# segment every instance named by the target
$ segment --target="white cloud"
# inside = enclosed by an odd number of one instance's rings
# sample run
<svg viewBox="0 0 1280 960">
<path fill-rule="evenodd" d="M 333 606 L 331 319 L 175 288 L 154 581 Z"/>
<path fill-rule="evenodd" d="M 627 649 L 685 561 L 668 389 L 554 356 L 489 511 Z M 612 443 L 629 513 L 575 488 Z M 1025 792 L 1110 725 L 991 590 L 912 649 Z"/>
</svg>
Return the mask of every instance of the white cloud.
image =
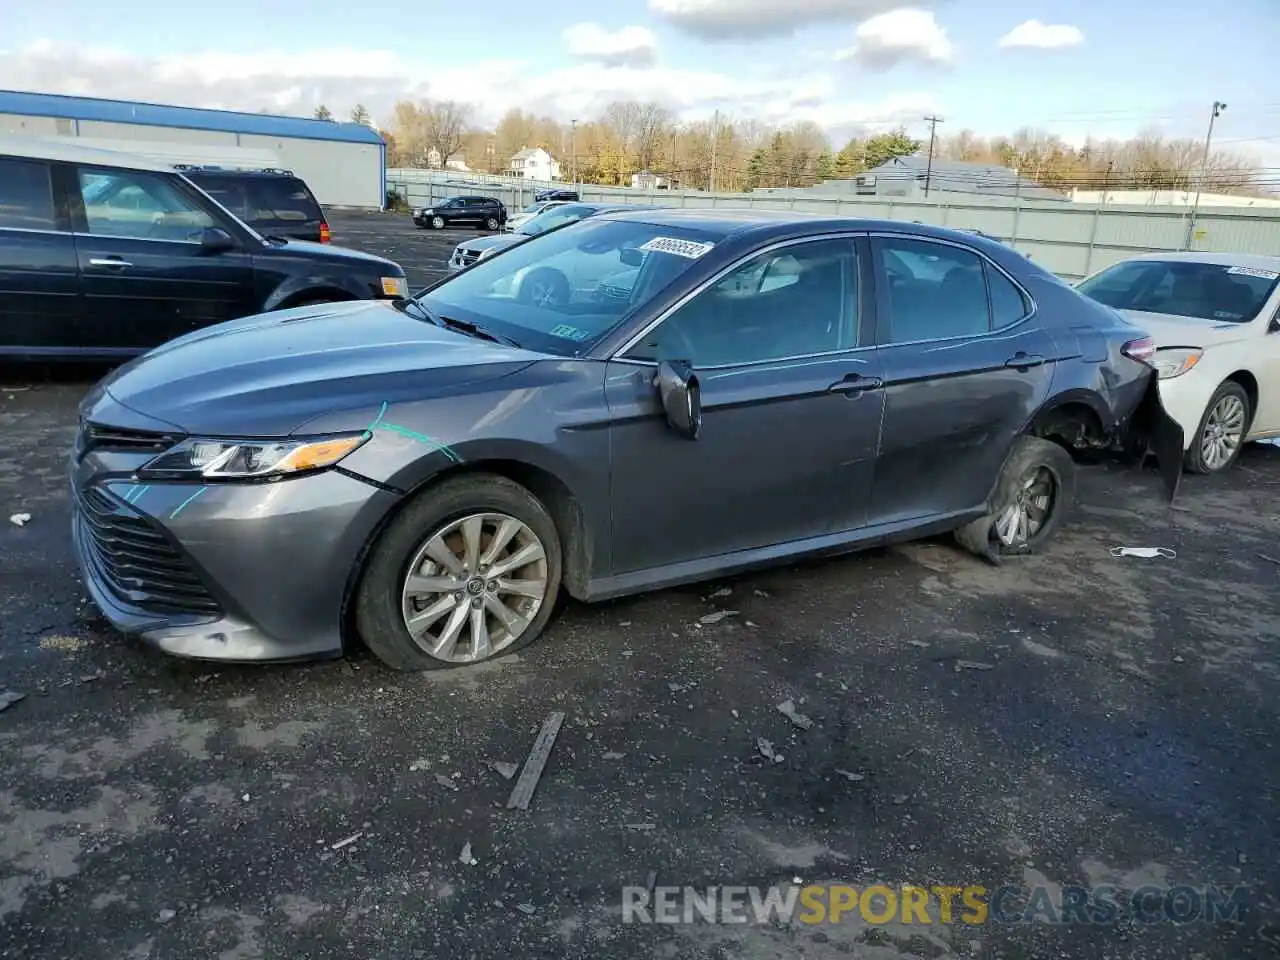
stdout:
<svg viewBox="0 0 1280 960">
<path fill-rule="evenodd" d="M 1072 46 L 1084 42 L 1084 33 L 1078 28 L 1071 25 L 1047 25 L 1033 19 L 1022 23 L 1012 29 L 997 42 L 1001 48 L 1036 48 L 1045 49 Z"/>
<path fill-rule="evenodd" d="M 933 12 L 917 9 L 898 9 L 870 18 L 856 28 L 854 46 L 836 55 L 837 60 L 852 60 L 872 69 L 887 69 L 904 62 L 913 61 L 941 64 L 950 63 L 954 55 L 954 48 L 945 30 L 936 22 Z"/>
<path fill-rule="evenodd" d="M 614 32 L 607 31 L 596 23 L 580 23 L 564 29 L 563 36 L 569 53 L 576 58 L 611 65 L 647 66 L 656 63 L 656 41 L 651 31 L 641 26 L 626 26 Z"/>
<path fill-rule="evenodd" d="M 823 71 L 754 76 L 703 69 L 621 66 L 586 61 L 546 71 L 512 60 L 475 62 L 459 68 L 443 68 L 383 51 L 321 49 L 288 55 L 264 50 L 232 55 L 217 51 L 158 57 L 42 42 L 17 51 L 0 53 L 0 89 L 30 90 L 237 110 L 283 112 L 307 117 L 318 103 L 325 103 L 337 118 L 344 118 L 356 103 L 365 103 L 376 121 L 389 122 L 395 101 L 428 97 L 463 101 L 475 105 L 474 121 L 493 125 L 507 109 L 518 107 L 565 120 L 591 118 L 616 99 L 654 100 L 668 106 L 682 120 L 706 119 L 715 110 L 739 118 L 779 124 L 808 119 L 837 132 L 866 124 L 871 130 L 911 121 L 940 106 L 929 94 L 907 93 L 876 102 L 848 99 L 847 86 Z"/>
<path fill-rule="evenodd" d="M 704 39 L 725 40 L 787 35 L 802 27 L 825 23 L 846 22 L 855 23 L 891 10 L 899 5 L 899 0 L 649 0 L 650 10 L 674 25 Z"/>
</svg>

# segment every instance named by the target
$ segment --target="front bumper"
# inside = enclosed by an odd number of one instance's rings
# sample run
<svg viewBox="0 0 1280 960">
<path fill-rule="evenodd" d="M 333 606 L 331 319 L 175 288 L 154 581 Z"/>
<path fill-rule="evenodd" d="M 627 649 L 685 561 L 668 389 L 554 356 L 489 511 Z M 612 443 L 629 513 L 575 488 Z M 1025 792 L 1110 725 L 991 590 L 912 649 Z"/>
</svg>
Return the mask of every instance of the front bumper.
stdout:
<svg viewBox="0 0 1280 960">
<path fill-rule="evenodd" d="M 89 455 L 72 469 L 72 533 L 76 556 L 88 591 L 101 612 L 115 627 L 176 656 L 223 661 L 272 661 L 306 659 L 341 655 L 343 606 L 354 571 L 376 528 L 398 497 L 336 470 L 269 484 L 141 483 L 110 469 L 109 456 Z"/>
</svg>

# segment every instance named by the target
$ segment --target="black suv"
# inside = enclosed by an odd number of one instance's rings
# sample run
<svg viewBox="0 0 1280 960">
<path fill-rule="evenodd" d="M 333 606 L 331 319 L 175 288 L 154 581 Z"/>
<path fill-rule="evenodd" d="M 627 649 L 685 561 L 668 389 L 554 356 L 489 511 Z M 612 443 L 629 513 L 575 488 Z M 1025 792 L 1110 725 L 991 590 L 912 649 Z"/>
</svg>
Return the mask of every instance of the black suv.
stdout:
<svg viewBox="0 0 1280 960">
<path fill-rule="evenodd" d="M 324 243 L 330 242 L 332 234 L 320 204 L 306 183 L 290 171 L 276 169 L 244 170 L 178 165 L 179 169 L 193 182 L 243 221 L 264 235 Z"/>
<path fill-rule="evenodd" d="M 507 221 L 507 211 L 502 202 L 494 198 L 481 196 L 458 196 L 434 205 L 415 209 L 412 216 L 413 222 L 420 228 L 442 229 L 448 226 L 472 225 L 491 230 L 498 230 Z"/>
<path fill-rule="evenodd" d="M 342 248 L 264 237 L 215 202 L 171 166 L 117 152 L 27 137 L 0 138 L 0 356 L 28 358 L 62 356 L 106 358 L 133 355 L 201 327 L 276 309 L 343 300 L 405 297 L 408 293 L 404 270 L 389 260 Z"/>
</svg>

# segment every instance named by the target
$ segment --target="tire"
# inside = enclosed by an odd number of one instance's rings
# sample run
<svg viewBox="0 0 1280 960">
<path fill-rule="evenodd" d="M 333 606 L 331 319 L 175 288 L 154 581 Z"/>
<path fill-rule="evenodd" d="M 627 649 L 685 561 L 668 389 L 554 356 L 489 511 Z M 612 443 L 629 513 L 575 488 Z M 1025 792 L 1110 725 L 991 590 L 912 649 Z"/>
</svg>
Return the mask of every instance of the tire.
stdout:
<svg viewBox="0 0 1280 960">
<path fill-rule="evenodd" d="M 443 217 L 438 216 L 434 216 L 430 222 L 432 229 L 441 230 L 445 228 L 446 222 Z"/>
<path fill-rule="evenodd" d="M 1190 445 L 1184 456 L 1184 467 L 1190 472 L 1204 475 L 1224 472 L 1234 465 L 1240 454 L 1252 417 L 1251 404 L 1247 393 L 1239 383 L 1230 379 L 1221 384 L 1210 399 Z M 1209 439 L 1211 431 L 1218 431 L 1214 440 Z"/>
<path fill-rule="evenodd" d="M 528 305 L 567 304 L 570 298 L 570 286 L 564 274 L 554 268 L 545 267 L 532 270 L 521 283 L 518 298 L 520 302 Z"/>
<path fill-rule="evenodd" d="M 494 217 L 489 217 L 485 222 L 485 228 L 490 231 L 497 231 L 500 226 L 498 219 Z"/>
<path fill-rule="evenodd" d="M 389 668 L 407 672 L 455 668 L 506 655 L 529 646 L 537 639 L 554 611 L 563 572 L 560 534 L 547 510 L 526 488 L 493 474 L 472 474 L 445 480 L 417 495 L 386 527 L 371 550 L 354 597 L 355 627 L 370 650 Z M 438 536 L 444 547 L 465 551 L 464 521 L 478 531 L 474 559 L 483 559 L 506 520 L 520 528 L 498 554 L 499 562 L 538 544 L 543 557 L 509 569 L 519 576 L 486 580 L 481 577 L 457 578 L 425 551 Z M 524 621 L 514 638 L 495 602 Z M 410 569 L 422 575 L 423 593 L 416 594 L 408 589 Z M 422 642 L 415 640 L 408 623 L 417 614 Z M 477 619 L 483 626 L 487 653 L 474 632 Z M 540 599 L 526 594 L 540 579 L 544 583 Z M 519 584 L 525 595 L 510 591 L 511 584 Z M 448 632 L 454 625 L 453 646 L 448 646 Z M 508 584 L 508 590 L 494 589 L 493 583 Z M 476 524 L 475 517 L 491 518 Z"/>
<path fill-rule="evenodd" d="M 1075 465 L 1067 451 L 1056 443 L 1032 436 L 1020 436 L 1014 443 L 998 478 L 989 514 L 956 530 L 953 534 L 962 547 L 996 565 L 1004 557 L 1039 553 L 1053 536 L 1074 502 L 1076 481 Z M 1028 522 L 1022 529 L 1010 529 L 1001 522 L 1007 518 L 1017 520 L 1019 504 Z"/>
</svg>

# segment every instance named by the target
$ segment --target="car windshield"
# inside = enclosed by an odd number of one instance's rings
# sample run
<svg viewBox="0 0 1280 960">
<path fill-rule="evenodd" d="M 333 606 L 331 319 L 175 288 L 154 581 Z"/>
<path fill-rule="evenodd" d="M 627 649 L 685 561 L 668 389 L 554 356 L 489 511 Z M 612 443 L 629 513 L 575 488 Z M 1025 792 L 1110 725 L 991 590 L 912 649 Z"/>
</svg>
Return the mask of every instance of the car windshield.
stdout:
<svg viewBox="0 0 1280 960">
<path fill-rule="evenodd" d="M 1117 264 L 1079 283 L 1077 291 L 1111 308 L 1165 314 L 1220 322 L 1241 323 L 1251 321 L 1259 314 L 1280 280 L 1280 272 L 1250 267 L 1185 261 L 1143 260 Z"/>
<path fill-rule="evenodd" d="M 574 204 L 556 204 L 545 209 L 520 227 L 516 232 L 528 236 L 534 236 L 566 223 L 581 219 L 595 212 L 595 208 L 588 205 Z"/>
<path fill-rule="evenodd" d="M 476 325 L 531 349 L 563 356 L 581 356 L 631 312 L 646 303 L 710 251 L 720 236 L 702 231 L 627 220 L 591 219 L 530 239 L 504 251 L 501 256 L 482 261 L 419 295 L 416 299 L 438 317 Z"/>
</svg>

